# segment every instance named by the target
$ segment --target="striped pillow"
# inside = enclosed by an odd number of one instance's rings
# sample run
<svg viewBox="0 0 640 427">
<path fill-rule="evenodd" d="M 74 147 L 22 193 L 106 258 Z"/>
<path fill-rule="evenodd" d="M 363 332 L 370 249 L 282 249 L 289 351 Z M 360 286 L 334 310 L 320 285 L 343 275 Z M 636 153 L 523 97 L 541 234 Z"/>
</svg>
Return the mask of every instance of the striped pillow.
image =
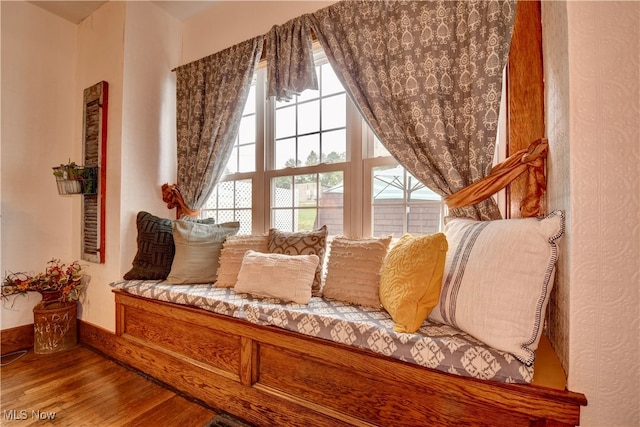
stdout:
<svg viewBox="0 0 640 427">
<path fill-rule="evenodd" d="M 558 252 L 556 241 L 564 234 L 564 212 L 554 211 L 544 219 L 530 218 L 489 221 L 477 221 L 466 219 L 451 219 L 445 227 L 445 234 L 449 244 L 441 294 L 439 303 L 429 315 L 429 319 L 457 327 L 496 349 L 511 353 L 523 363 L 529 364 L 533 362 L 543 327 L 543 320 L 552 285 Z"/>
</svg>

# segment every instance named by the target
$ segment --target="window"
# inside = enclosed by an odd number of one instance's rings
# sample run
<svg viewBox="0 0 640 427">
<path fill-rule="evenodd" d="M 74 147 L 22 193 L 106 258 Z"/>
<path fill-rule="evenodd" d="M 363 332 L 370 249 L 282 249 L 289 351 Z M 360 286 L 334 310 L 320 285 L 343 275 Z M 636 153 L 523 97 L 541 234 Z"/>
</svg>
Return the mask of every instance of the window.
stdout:
<svg viewBox="0 0 640 427">
<path fill-rule="evenodd" d="M 240 234 L 260 233 L 272 228 L 293 231 L 310 230 L 326 224 L 330 235 L 377 236 L 393 234 L 396 238 L 406 232 L 416 235 L 432 233 L 441 229 L 445 211 L 441 198 L 404 170 L 378 141 L 346 94 L 339 80 L 326 60 L 316 57 L 319 90 L 304 92 L 288 102 L 276 102 L 272 99 L 266 100 L 265 91 L 266 69 L 262 68 L 257 72 L 243 116 L 236 142 L 224 175 L 201 213 L 202 217 L 215 217 L 217 222 L 238 220 L 241 224 Z"/>
</svg>

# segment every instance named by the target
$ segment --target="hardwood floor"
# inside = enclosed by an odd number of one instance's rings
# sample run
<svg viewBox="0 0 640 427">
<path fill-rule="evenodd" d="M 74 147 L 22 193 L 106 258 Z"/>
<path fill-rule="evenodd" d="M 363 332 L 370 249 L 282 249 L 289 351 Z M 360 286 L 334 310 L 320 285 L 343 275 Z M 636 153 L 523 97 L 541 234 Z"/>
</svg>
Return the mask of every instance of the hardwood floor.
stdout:
<svg viewBox="0 0 640 427">
<path fill-rule="evenodd" d="M 39 355 L 30 350 L 27 355 L 16 361 L 0 368 L 0 396 L 1 404 L 0 425 L 25 427 L 30 426 L 158 426 L 201 427 L 216 415 L 214 411 L 185 398 L 133 371 L 96 353 L 86 346 L 79 345 L 69 350 L 47 355 Z M 2 357 L 3 365 L 10 361 L 12 357 Z"/>
</svg>

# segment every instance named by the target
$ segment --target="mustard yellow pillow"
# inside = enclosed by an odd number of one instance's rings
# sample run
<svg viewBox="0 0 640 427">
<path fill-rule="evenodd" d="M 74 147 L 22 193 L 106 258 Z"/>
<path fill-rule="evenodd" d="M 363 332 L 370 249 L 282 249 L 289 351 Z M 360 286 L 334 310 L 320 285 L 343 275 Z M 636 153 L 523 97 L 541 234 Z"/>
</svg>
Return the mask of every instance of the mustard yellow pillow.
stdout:
<svg viewBox="0 0 640 427">
<path fill-rule="evenodd" d="M 379 290 L 381 303 L 391 316 L 395 323 L 394 328 L 395 332 L 413 333 L 420 327 L 431 311 L 439 301 L 445 263 L 446 254 L 448 247 L 446 237 L 443 233 L 414 237 L 409 234 L 404 234 L 389 252 L 382 267 Z"/>
</svg>

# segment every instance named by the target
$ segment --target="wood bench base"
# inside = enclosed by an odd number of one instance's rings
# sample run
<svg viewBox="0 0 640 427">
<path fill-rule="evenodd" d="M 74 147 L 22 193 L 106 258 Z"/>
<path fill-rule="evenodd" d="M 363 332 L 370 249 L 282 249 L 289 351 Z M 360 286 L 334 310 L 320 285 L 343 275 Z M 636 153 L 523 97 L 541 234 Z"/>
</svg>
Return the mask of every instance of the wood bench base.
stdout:
<svg viewBox="0 0 640 427">
<path fill-rule="evenodd" d="M 273 327 L 258 326 L 245 321 L 215 314 L 205 310 L 133 296 L 121 291 L 114 291 L 116 300 L 116 337 L 107 343 L 92 335 L 81 332 L 82 341 L 115 358 L 205 403 L 257 425 L 372 426 L 406 425 L 543 426 L 579 425 L 580 405 L 587 405 L 583 394 L 533 385 L 505 384 L 462 377 L 425 368 L 381 356 L 372 352 L 298 334 Z"/>
</svg>

